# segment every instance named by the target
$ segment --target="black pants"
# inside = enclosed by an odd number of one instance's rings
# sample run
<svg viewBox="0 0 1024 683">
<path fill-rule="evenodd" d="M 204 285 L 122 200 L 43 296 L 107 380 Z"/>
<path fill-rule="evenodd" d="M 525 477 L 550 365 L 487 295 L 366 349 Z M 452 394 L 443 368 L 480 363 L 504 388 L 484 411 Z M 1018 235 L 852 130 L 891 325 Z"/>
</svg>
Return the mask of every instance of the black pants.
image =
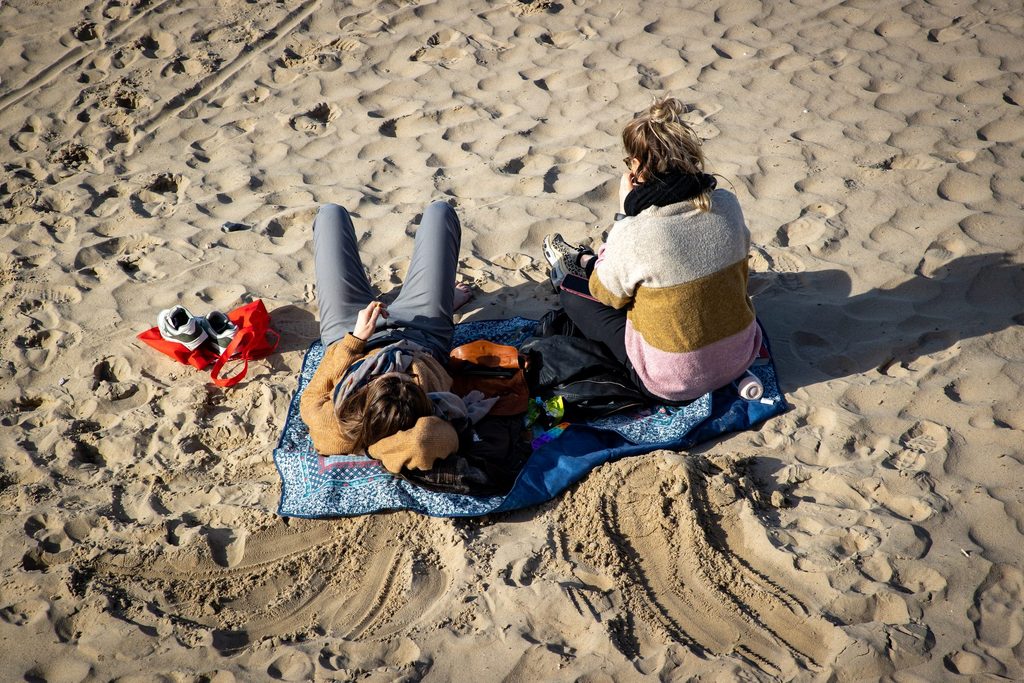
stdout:
<svg viewBox="0 0 1024 683">
<path fill-rule="evenodd" d="M 567 315 L 585 337 L 604 345 L 615 359 L 625 368 L 631 381 L 648 397 L 664 403 L 664 399 L 649 392 L 635 370 L 626 352 L 625 337 L 627 314 L 626 309 L 616 309 L 596 301 L 562 290 L 560 294 L 560 302 Z"/>
</svg>

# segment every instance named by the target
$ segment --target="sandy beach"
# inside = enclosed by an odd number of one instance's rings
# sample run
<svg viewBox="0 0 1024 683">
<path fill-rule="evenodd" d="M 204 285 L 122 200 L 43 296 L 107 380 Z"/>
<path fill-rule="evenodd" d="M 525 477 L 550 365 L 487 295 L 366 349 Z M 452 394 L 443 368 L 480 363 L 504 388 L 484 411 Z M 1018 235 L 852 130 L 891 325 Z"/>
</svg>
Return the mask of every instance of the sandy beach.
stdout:
<svg viewBox="0 0 1024 683">
<path fill-rule="evenodd" d="M 1024 680 L 1024 9 L 1014 0 L 616 2 L 603 0 L 383 1 L 3 0 L 0 11 L 0 680 L 69 683 L 85 681 L 687 681 Z M 400 512 L 337 520 L 282 519 L 275 514 L 281 487 L 272 457 L 307 347 L 319 335 L 311 247 L 311 221 L 321 203 L 339 202 L 352 212 L 372 284 L 386 297 L 402 282 L 420 213 L 435 198 L 453 203 L 464 225 L 459 278 L 478 289 L 461 320 L 539 315 L 555 305 L 540 244 L 554 230 L 574 242 L 600 244 L 616 210 L 622 125 L 659 95 L 685 100 L 713 172 L 738 196 L 753 237 L 751 291 L 792 410 L 748 431 L 680 453 L 661 451 L 606 464 L 548 505 L 480 519 L 448 520 Z M 168 306 L 225 311 L 259 297 L 282 335 L 278 353 L 252 364 L 243 383 L 225 390 L 135 339 Z"/>
</svg>

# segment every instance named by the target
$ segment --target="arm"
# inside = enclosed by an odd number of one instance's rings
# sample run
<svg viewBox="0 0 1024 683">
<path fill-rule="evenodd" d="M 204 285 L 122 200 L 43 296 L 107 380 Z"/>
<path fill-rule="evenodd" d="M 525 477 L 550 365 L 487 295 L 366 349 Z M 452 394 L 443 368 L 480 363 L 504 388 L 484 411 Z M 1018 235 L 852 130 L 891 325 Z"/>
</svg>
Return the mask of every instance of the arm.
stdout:
<svg viewBox="0 0 1024 683">
<path fill-rule="evenodd" d="M 365 341 L 349 333 L 341 340 L 331 345 L 326 351 L 320 365 L 304 391 L 300 403 L 300 415 L 308 427 L 313 444 L 317 451 L 322 454 L 340 454 L 349 452 L 352 446 L 343 439 L 338 424 L 333 399 L 334 388 L 352 364 L 364 355 Z"/>
<path fill-rule="evenodd" d="M 300 403 L 300 415 L 308 427 L 315 449 L 322 454 L 339 454 L 351 452 L 353 445 L 343 438 L 337 420 L 333 398 L 334 389 L 351 365 L 364 355 L 366 341 L 374 332 L 378 318 L 388 316 L 386 307 L 382 302 L 373 301 L 358 314 L 353 333 L 328 347 L 316 372 L 304 391 Z"/>
<path fill-rule="evenodd" d="M 624 214 L 625 212 L 625 202 L 628 195 L 634 188 L 636 183 L 636 179 L 632 172 L 626 172 L 620 177 L 619 194 L 619 213 Z"/>
<path fill-rule="evenodd" d="M 592 267 L 581 260 L 581 264 L 590 269 L 589 288 L 591 295 L 600 302 L 617 309 L 631 305 L 637 282 L 630 280 L 630 269 L 625 268 L 627 259 L 623 257 L 623 245 L 617 244 L 622 241 L 615 239 L 615 230 L 614 225 L 608 237 L 608 242 L 600 248 Z M 630 171 L 622 174 L 619 186 L 619 213 L 615 219 L 620 220 L 624 211 L 626 198 L 636 185 L 636 177 Z"/>
<path fill-rule="evenodd" d="M 638 283 L 637 277 L 638 271 L 633 259 L 629 253 L 623 253 L 626 247 L 617 236 L 614 226 L 608 237 L 608 242 L 601 247 L 596 258 L 595 266 L 589 280 L 589 289 L 592 296 L 601 303 L 616 309 L 621 309 L 631 305 Z"/>
</svg>

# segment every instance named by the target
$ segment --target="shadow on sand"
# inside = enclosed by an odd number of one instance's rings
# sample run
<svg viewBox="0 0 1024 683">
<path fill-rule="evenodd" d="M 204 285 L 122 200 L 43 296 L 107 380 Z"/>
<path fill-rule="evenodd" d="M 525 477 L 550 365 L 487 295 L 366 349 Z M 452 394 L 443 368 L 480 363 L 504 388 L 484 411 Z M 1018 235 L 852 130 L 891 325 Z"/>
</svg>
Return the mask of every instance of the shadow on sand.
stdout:
<svg viewBox="0 0 1024 683">
<path fill-rule="evenodd" d="M 1024 265 L 1010 262 L 1005 253 L 959 257 L 927 271 L 919 266 L 915 277 L 890 287 L 882 287 L 851 295 L 851 278 L 842 270 L 753 274 L 751 280 L 755 306 L 770 336 L 784 391 L 791 391 L 820 381 L 866 373 L 894 374 L 922 357 L 952 348 L 959 341 L 1024 324 Z M 1024 348 L 1017 348 L 1014 356 L 1024 359 Z"/>
</svg>

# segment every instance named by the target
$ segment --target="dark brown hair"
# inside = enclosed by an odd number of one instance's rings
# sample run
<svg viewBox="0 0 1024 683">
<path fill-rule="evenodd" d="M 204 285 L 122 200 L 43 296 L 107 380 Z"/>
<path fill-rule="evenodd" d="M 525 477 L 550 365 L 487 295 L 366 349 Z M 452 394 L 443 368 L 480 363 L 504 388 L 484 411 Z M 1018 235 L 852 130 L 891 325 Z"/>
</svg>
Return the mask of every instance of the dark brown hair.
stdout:
<svg viewBox="0 0 1024 683">
<path fill-rule="evenodd" d="M 640 160 L 636 175 L 640 181 L 648 179 L 655 173 L 674 171 L 696 174 L 703 172 L 705 162 L 700 139 L 689 125 L 681 118 L 688 112 L 686 107 L 678 98 L 666 97 L 655 102 L 646 110 L 637 114 L 623 129 L 622 138 L 627 158 Z M 710 191 L 694 197 L 694 204 L 702 211 L 710 211 Z"/>
<path fill-rule="evenodd" d="M 400 373 L 389 373 L 372 379 L 344 399 L 336 408 L 336 413 L 343 436 L 354 443 L 353 450 L 360 452 L 377 442 L 400 431 L 412 428 L 418 419 L 433 414 L 432 403 L 422 388 L 408 375 Z"/>
</svg>

